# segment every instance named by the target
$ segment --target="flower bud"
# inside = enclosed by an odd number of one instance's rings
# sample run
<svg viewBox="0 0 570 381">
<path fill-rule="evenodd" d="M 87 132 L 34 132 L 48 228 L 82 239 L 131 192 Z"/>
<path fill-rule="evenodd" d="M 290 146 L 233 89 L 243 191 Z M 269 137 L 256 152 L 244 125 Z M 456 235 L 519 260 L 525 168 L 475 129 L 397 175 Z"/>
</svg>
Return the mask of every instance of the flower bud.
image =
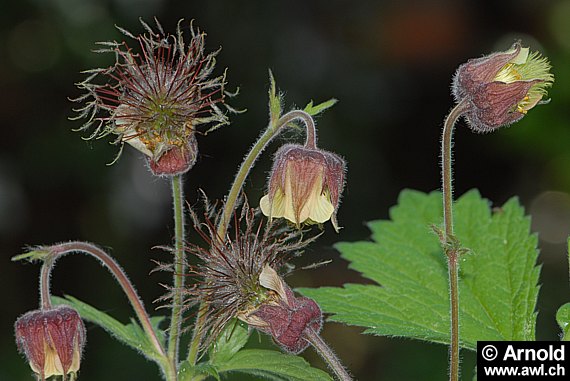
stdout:
<svg viewBox="0 0 570 381">
<path fill-rule="evenodd" d="M 529 49 L 521 47 L 520 42 L 516 42 L 508 51 L 496 53 L 480 58 L 470 60 L 459 67 L 455 75 L 452 86 L 452 91 L 456 101 L 466 103 L 464 115 L 472 129 L 478 132 L 488 132 L 503 126 L 509 125 L 519 120 L 532 108 L 543 101 L 547 94 L 547 88 L 552 85 L 554 78 L 550 71 L 551 66 L 548 61 L 537 52 L 529 53 Z"/>
<path fill-rule="evenodd" d="M 261 198 L 260 205 L 263 214 L 271 218 L 284 218 L 298 225 L 305 223 L 309 224 L 323 223 L 330 219 L 336 231 L 339 231 L 336 215 L 340 200 L 340 196 L 344 187 L 345 163 L 343 159 L 337 155 L 320 149 L 309 148 L 294 144 L 286 144 L 279 149 L 275 155 L 274 164 L 269 179 L 268 194 Z"/>
<path fill-rule="evenodd" d="M 33 371 L 40 376 L 42 380 L 52 376 L 65 376 L 71 373 L 75 373 L 79 370 L 81 357 L 86 337 L 84 325 L 78 313 L 69 306 L 58 306 L 52 309 L 30 311 L 19 318 L 15 324 L 16 341 L 18 348 L 27 358 Z"/>
<path fill-rule="evenodd" d="M 310 329 L 319 334 L 322 327 L 322 313 L 316 302 L 306 297 L 296 297 L 291 289 L 278 275 L 272 268 L 266 266 L 260 276 L 260 284 L 273 292 L 269 300 L 259 306 L 255 311 L 245 315 L 237 315 L 240 319 L 257 329 L 272 336 L 273 340 L 283 349 L 289 353 L 296 354 L 300 353 L 306 349 L 309 343 L 304 337 L 306 329 Z"/>
</svg>

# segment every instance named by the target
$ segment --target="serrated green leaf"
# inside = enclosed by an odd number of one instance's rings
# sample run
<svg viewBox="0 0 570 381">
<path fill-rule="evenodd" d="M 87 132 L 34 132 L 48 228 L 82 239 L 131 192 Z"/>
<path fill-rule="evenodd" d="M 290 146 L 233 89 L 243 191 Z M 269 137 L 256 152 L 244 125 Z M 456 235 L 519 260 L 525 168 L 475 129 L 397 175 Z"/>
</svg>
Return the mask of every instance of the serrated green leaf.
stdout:
<svg viewBox="0 0 570 381">
<path fill-rule="evenodd" d="M 304 111 L 308 113 L 309 115 L 314 116 L 318 114 L 335 105 L 338 101 L 338 100 L 333 98 L 314 106 L 312 100 L 308 103 L 304 109 Z"/>
<path fill-rule="evenodd" d="M 125 325 L 104 312 L 98 310 L 94 307 L 68 295 L 64 298 L 52 296 L 52 302 L 57 305 L 62 304 L 68 305 L 74 308 L 80 315 L 85 320 L 100 326 L 119 341 L 131 347 L 140 352 L 147 357 L 154 360 L 158 360 L 161 358 L 138 323 L 132 319 L 130 323 Z M 164 343 L 164 332 L 158 328 L 159 324 L 166 318 L 162 316 L 151 317 L 151 323 L 159 339 Z"/>
<path fill-rule="evenodd" d="M 230 360 L 235 353 L 245 346 L 249 338 L 249 332 L 246 324 L 235 319 L 230 321 L 210 348 L 209 353 L 210 362 L 219 364 Z"/>
<path fill-rule="evenodd" d="M 562 331 L 562 341 L 570 341 L 570 303 L 566 303 L 559 308 L 556 314 L 556 320 Z"/>
<path fill-rule="evenodd" d="M 279 381 L 331 381 L 332 379 L 327 373 L 319 369 L 311 367 L 309 363 L 301 357 L 282 353 L 270 350 L 254 349 L 247 349 L 237 352 L 229 361 L 219 364 L 214 364 L 220 373 L 231 372 L 240 372 L 259 376 L 267 379 Z"/>
<path fill-rule="evenodd" d="M 368 328 L 365 333 L 390 336 L 399 336 L 449 344 L 449 307 L 447 265 L 437 235 L 430 229 L 430 225 L 442 226 L 442 200 L 439 191 L 428 194 L 405 189 L 400 195 L 399 205 L 390 210 L 391 221 L 370 221 L 373 241 L 348 243 L 344 242 L 335 246 L 350 263 L 350 267 L 379 285 L 346 284 L 343 288 L 331 287 L 299 290 L 305 295 L 315 299 L 327 313 L 333 314 L 330 320 Z M 537 239 L 530 231 L 530 222 L 516 199 L 511 199 L 501 208 L 492 211 L 488 201 L 482 199 L 477 191 L 470 191 L 455 203 L 455 233 L 463 247 L 471 250 L 462 256 L 460 263 L 460 325 L 461 343 L 464 348 L 475 349 L 477 340 L 534 340 L 536 316 L 535 309 L 538 292 Z"/>
</svg>

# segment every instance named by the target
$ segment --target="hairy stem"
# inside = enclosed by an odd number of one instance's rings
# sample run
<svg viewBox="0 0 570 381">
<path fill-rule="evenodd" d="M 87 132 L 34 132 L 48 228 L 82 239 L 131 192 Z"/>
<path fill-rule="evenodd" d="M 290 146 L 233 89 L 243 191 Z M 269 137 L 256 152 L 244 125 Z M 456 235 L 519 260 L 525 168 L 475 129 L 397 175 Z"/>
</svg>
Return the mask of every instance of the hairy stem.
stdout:
<svg viewBox="0 0 570 381">
<path fill-rule="evenodd" d="M 40 304 L 42 310 L 52 309 L 51 296 L 50 292 L 51 288 L 50 284 L 51 280 L 50 277 L 56 258 L 48 255 L 44 261 L 40 273 Z"/>
<path fill-rule="evenodd" d="M 448 269 L 450 289 L 450 303 L 451 325 L 451 335 L 449 359 L 449 363 L 450 381 L 459 381 L 459 365 L 460 361 L 459 354 L 459 302 L 458 271 L 458 258 L 457 251 L 451 249 L 448 255 Z"/>
<path fill-rule="evenodd" d="M 450 356 L 449 361 L 450 381 L 458 381 L 459 377 L 459 301 L 458 278 L 458 249 L 455 242 L 453 234 L 453 213 L 452 209 L 453 201 L 452 174 L 452 158 L 453 132 L 456 122 L 466 109 L 466 105 L 465 101 L 461 101 L 451 110 L 444 123 L 442 138 L 442 149 L 441 153 L 442 173 L 443 208 L 444 212 L 443 216 L 445 230 L 442 244 L 447 258 L 449 274 L 450 300 L 450 313 L 451 317 L 450 328 Z"/>
<path fill-rule="evenodd" d="M 305 145 L 309 148 L 316 148 L 316 131 L 313 119 L 309 114 L 301 110 L 293 110 L 280 117 L 275 123 L 271 123 L 253 146 L 243 161 L 226 198 L 222 215 L 217 230 L 218 238 L 221 239 L 225 236 L 231 217 L 235 209 L 237 200 L 246 179 L 258 158 L 270 142 L 281 132 L 283 127 L 287 126 L 291 122 L 297 119 L 301 120 L 305 123 L 306 129 L 306 141 Z"/>
<path fill-rule="evenodd" d="M 243 187 L 245 181 L 254 164 L 270 142 L 292 121 L 299 119 L 304 122 L 306 129 L 306 141 L 305 145 L 310 148 L 316 148 L 316 130 L 314 122 L 312 118 L 307 112 L 300 110 L 294 110 L 289 112 L 277 119 L 272 118 L 268 126 L 252 147 L 242 162 L 227 196 L 225 200 L 224 207 L 217 229 L 217 240 L 224 242 L 229 223 L 237 205 L 237 201 Z M 202 340 L 206 332 L 203 332 L 208 309 L 207 305 L 201 304 L 198 310 L 198 314 L 189 348 L 188 361 L 192 364 L 196 363 Z"/>
<path fill-rule="evenodd" d="M 62 256 L 71 253 L 80 253 L 89 255 L 97 259 L 112 273 L 130 302 L 145 333 L 159 355 L 166 358 L 166 353 L 152 326 L 149 316 L 144 307 L 141 299 L 130 281 L 124 271 L 112 257 L 96 246 L 90 243 L 74 241 L 55 245 L 46 249 L 51 253 L 51 257 L 45 261 L 42 267 L 42 272 L 41 291 L 42 299 L 50 295 L 50 272 L 57 259 Z M 41 303 L 45 303 L 44 299 Z"/>
<path fill-rule="evenodd" d="M 173 292 L 172 308 L 168 344 L 168 357 L 174 364 L 178 364 L 180 333 L 182 314 L 183 291 L 185 276 L 184 239 L 185 239 L 184 214 L 184 204 L 182 175 L 177 175 L 172 178 L 172 189 L 174 216 L 175 234 L 174 261 Z"/>
<path fill-rule="evenodd" d="M 353 379 L 349 374 L 336 355 L 332 350 L 324 341 L 319 334 L 315 332 L 312 328 L 305 329 L 304 336 L 303 336 L 313 347 L 322 358 L 323 358 L 334 373 L 339 381 L 350 381 Z"/>
</svg>

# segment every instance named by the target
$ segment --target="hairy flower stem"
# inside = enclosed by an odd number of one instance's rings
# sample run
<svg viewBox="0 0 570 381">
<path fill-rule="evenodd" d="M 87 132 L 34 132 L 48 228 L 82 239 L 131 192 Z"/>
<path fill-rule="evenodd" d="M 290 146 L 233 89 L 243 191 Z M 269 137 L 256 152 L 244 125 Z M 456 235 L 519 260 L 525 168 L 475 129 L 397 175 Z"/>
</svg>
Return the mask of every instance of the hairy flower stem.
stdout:
<svg viewBox="0 0 570 381">
<path fill-rule="evenodd" d="M 175 234 L 173 292 L 172 308 L 168 344 L 168 357 L 174 364 L 178 363 L 179 344 L 182 315 L 183 289 L 184 285 L 185 275 L 184 241 L 185 237 L 184 220 L 184 209 L 183 186 L 182 175 L 177 175 L 172 177 L 172 189 L 174 216 Z"/>
<path fill-rule="evenodd" d="M 459 301 L 458 278 L 458 248 L 454 238 L 453 227 L 453 214 L 452 209 L 453 199 L 452 176 L 452 160 L 453 132 L 455 124 L 465 110 L 466 106 L 465 102 L 461 101 L 451 110 L 445 121 L 443 129 L 441 158 L 442 168 L 442 180 L 444 220 L 445 231 L 442 244 L 447 257 L 449 277 L 450 297 L 450 313 L 451 317 L 450 338 L 450 356 L 449 363 L 450 381 L 458 381 L 459 377 Z"/>
<path fill-rule="evenodd" d="M 218 236 L 221 240 L 225 236 L 228 226 L 235 209 L 237 200 L 247 176 L 257 160 L 268 144 L 281 132 L 283 127 L 287 126 L 291 122 L 297 119 L 301 120 L 305 123 L 306 129 L 306 141 L 305 145 L 309 148 L 316 148 L 316 129 L 312 117 L 304 111 L 300 110 L 293 110 L 282 116 L 275 122 L 271 122 L 268 127 L 251 149 L 242 163 L 226 199 L 222 216 L 217 229 Z"/>
<path fill-rule="evenodd" d="M 48 307 L 51 305 L 49 301 L 50 297 L 50 274 L 57 259 L 62 256 L 72 253 L 80 253 L 89 255 L 99 260 L 113 275 L 123 290 L 130 302 L 145 333 L 161 359 L 157 360 L 164 371 L 165 376 L 168 381 L 176 381 L 176 370 L 175 365 L 167 360 L 165 351 L 153 328 L 149 317 L 138 294 L 122 268 L 118 264 L 114 259 L 105 252 L 93 244 L 75 241 L 59 244 L 46 248 L 50 254 L 43 263 L 40 276 L 41 300 L 42 307 Z"/>
<path fill-rule="evenodd" d="M 283 129 L 286 126 L 293 121 L 299 119 L 304 122 L 306 129 L 306 146 L 312 148 L 316 148 L 316 130 L 313 119 L 307 112 L 300 110 L 293 110 L 278 118 L 272 118 L 267 128 L 258 139 L 244 159 L 239 169 L 228 194 L 225 200 L 224 207 L 217 229 L 217 236 L 219 240 L 224 240 L 231 217 L 235 210 L 238 198 L 244 183 L 250 171 L 261 154 L 267 146 Z M 188 360 L 191 364 L 195 364 L 197 359 L 200 347 L 204 334 L 204 329 L 208 306 L 200 304 L 198 314 L 191 342 L 189 348 Z"/>
<path fill-rule="evenodd" d="M 58 258 L 55 256 L 47 256 L 42 265 L 40 273 L 40 305 L 43 310 L 51 309 L 52 307 L 50 289 L 51 291 L 50 282 L 50 277 L 55 261 Z"/>
<path fill-rule="evenodd" d="M 339 359 L 328 345 L 324 341 L 320 336 L 320 335 L 310 328 L 307 328 L 304 333 L 304 337 L 313 347 L 322 358 L 326 361 L 328 365 L 334 373 L 339 381 L 350 381 L 353 379 L 349 374 L 346 369 L 342 364 Z"/>
</svg>

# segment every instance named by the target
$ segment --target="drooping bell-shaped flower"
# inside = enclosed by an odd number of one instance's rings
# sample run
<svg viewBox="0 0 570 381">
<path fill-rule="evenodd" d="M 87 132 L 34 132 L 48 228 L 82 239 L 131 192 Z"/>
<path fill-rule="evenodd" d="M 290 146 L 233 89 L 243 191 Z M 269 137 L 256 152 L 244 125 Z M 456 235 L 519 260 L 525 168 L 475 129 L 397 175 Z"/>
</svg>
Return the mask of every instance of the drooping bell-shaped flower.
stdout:
<svg viewBox="0 0 570 381">
<path fill-rule="evenodd" d="M 15 335 L 18 348 L 27 358 L 33 371 L 43 380 L 52 376 L 66 376 L 79 370 L 82 353 L 86 338 L 84 325 L 78 313 L 73 308 L 66 306 L 58 306 L 51 309 L 31 311 L 21 316 L 15 323 Z"/>
<path fill-rule="evenodd" d="M 523 118 L 528 111 L 545 100 L 548 88 L 552 85 L 554 78 L 550 71 L 551 67 L 547 59 L 543 57 L 537 52 L 530 52 L 528 48 L 522 48 L 520 42 L 516 42 L 508 51 L 496 53 L 483 57 L 470 60 L 458 68 L 453 81 L 452 90 L 456 102 L 465 102 L 465 110 L 463 114 L 469 123 L 470 127 L 477 132 L 488 132 L 503 126 L 509 125 Z"/>
<path fill-rule="evenodd" d="M 336 154 L 316 148 L 310 148 L 295 144 L 286 144 L 281 147 L 275 155 L 273 167 L 269 179 L 268 194 L 261 198 L 260 205 L 263 214 L 271 218 L 284 218 L 296 225 L 322 223 L 331 220 L 335 230 L 339 230 L 336 216 L 344 184 L 344 179 L 346 167 L 344 160 Z"/>
</svg>

